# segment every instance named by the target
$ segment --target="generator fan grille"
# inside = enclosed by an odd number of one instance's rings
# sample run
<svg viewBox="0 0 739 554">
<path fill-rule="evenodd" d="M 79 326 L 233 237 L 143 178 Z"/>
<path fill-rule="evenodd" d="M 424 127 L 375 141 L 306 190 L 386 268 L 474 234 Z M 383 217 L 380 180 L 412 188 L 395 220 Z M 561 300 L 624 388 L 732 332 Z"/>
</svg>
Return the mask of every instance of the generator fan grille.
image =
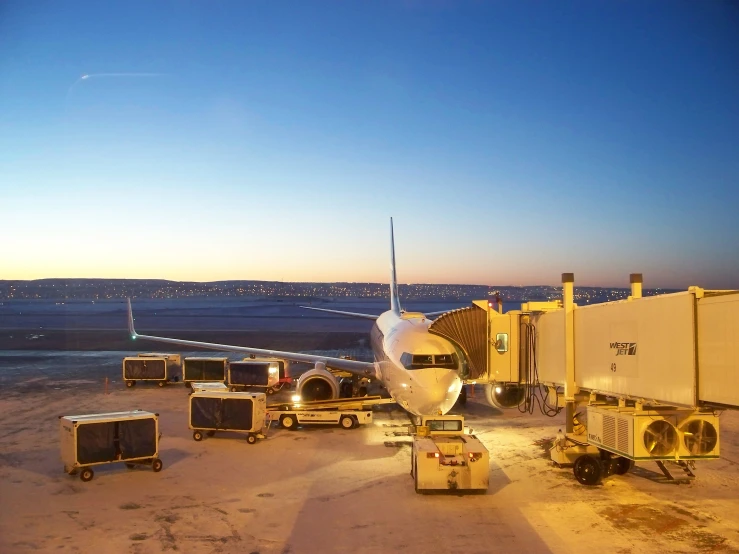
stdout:
<svg viewBox="0 0 739 554">
<path fill-rule="evenodd" d="M 643 438 L 644 445 L 648 453 L 653 456 L 665 456 L 670 454 L 675 450 L 678 440 L 678 435 L 674 426 L 667 421 L 663 420 L 657 420 L 652 422 L 645 428 Z"/>
<path fill-rule="evenodd" d="M 684 445 L 692 455 L 698 456 L 707 454 L 714 450 L 718 441 L 718 434 L 715 426 L 711 423 L 702 419 L 696 419 L 689 422 L 682 427 Z"/>
</svg>

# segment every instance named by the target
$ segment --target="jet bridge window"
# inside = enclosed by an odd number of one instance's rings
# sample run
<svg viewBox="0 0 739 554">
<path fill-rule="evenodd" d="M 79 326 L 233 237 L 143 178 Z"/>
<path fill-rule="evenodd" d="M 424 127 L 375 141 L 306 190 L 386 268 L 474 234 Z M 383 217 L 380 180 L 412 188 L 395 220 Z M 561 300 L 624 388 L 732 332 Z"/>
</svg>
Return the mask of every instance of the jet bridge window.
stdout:
<svg viewBox="0 0 739 554">
<path fill-rule="evenodd" d="M 462 422 L 459 420 L 430 420 L 426 422 L 430 431 L 462 431 Z"/>
<path fill-rule="evenodd" d="M 435 355 L 413 354 L 405 352 L 401 356 L 400 360 L 404 368 L 411 370 L 436 367 L 448 369 L 458 369 L 458 359 L 456 354 L 439 354 Z"/>
</svg>

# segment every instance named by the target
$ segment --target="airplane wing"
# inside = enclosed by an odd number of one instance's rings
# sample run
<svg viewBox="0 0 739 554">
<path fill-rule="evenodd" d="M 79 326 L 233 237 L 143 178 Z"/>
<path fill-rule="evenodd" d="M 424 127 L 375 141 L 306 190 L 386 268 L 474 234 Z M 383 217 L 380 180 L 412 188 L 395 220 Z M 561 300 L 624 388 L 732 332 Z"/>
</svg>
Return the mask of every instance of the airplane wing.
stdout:
<svg viewBox="0 0 739 554">
<path fill-rule="evenodd" d="M 254 348 L 203 342 L 139 334 L 135 331 L 131 303 L 128 298 L 128 326 L 131 339 L 142 339 L 184 346 L 203 348 L 221 351 L 236 352 L 261 356 L 283 358 L 291 361 L 312 363 L 323 362 L 327 367 L 346 371 L 351 373 L 365 376 L 375 374 L 375 368 L 374 363 L 315 355 Z"/>
<path fill-rule="evenodd" d="M 300 308 L 321 311 L 329 313 L 333 313 L 347 316 L 375 320 L 380 316 L 374 315 L 343 311 L 321 308 L 305 306 L 299 306 Z"/>
</svg>

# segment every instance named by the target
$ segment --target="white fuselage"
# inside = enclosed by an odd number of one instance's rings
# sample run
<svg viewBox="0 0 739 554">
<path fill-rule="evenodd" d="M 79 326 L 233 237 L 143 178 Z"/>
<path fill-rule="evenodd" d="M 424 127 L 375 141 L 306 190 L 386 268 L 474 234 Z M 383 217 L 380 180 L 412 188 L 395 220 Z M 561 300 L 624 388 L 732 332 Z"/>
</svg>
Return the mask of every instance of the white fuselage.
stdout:
<svg viewBox="0 0 739 554">
<path fill-rule="evenodd" d="M 451 409 L 459 396 L 463 383 L 459 376 L 459 368 L 461 363 L 453 345 L 444 338 L 431 334 L 428 330 L 431 321 L 421 313 L 408 313 L 398 314 L 388 311 L 379 316 L 371 332 L 371 340 L 377 376 L 400 406 L 415 415 L 444 415 Z M 456 363 L 448 363 L 451 357 Z M 434 363 L 443 360 L 447 363 Z"/>
</svg>

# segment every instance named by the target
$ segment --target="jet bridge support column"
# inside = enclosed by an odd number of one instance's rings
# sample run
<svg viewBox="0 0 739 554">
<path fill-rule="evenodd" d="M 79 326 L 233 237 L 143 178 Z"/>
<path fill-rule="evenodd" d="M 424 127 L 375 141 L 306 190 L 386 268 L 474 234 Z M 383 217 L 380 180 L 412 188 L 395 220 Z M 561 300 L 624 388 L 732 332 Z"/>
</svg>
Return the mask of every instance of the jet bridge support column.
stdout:
<svg viewBox="0 0 739 554">
<path fill-rule="evenodd" d="M 641 273 L 630 273 L 631 294 L 631 298 L 634 299 L 642 298 L 642 288 L 643 278 Z"/>
<path fill-rule="evenodd" d="M 565 397 L 566 407 L 565 411 L 566 415 L 566 433 L 572 433 L 574 430 L 575 396 L 578 391 L 575 381 L 574 348 L 574 273 L 562 273 L 563 295 L 563 299 L 565 323 L 564 329 L 565 351 Z"/>
</svg>

